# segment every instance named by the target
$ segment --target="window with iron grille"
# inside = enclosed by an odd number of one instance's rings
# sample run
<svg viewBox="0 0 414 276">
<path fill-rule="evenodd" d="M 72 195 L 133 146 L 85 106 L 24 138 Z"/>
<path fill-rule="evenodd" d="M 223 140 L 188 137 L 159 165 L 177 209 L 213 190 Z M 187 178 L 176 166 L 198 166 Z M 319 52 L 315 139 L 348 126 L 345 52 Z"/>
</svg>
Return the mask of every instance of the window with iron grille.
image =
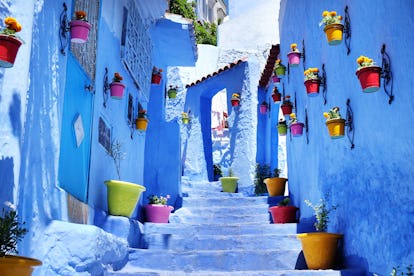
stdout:
<svg viewBox="0 0 414 276">
<path fill-rule="evenodd" d="M 135 83 L 144 96 L 148 100 L 149 96 L 150 84 L 152 71 L 151 58 L 152 47 L 149 32 L 149 26 L 145 25 L 140 16 L 138 10 L 135 5 L 134 1 L 128 1 L 127 5 L 124 9 L 122 35 L 121 42 L 122 54 L 121 52 L 122 60 Z"/>
</svg>

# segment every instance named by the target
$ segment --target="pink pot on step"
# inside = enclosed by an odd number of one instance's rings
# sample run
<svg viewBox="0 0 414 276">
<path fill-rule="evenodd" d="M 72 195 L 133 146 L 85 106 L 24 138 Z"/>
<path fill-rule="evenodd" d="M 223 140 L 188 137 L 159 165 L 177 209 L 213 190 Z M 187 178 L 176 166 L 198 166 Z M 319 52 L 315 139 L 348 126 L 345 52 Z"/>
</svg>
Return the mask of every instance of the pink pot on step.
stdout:
<svg viewBox="0 0 414 276">
<path fill-rule="evenodd" d="M 146 216 L 146 220 L 147 222 L 160 223 L 168 223 L 170 214 L 174 209 L 173 207 L 168 205 L 154 204 L 148 204 L 144 206 Z"/>
</svg>

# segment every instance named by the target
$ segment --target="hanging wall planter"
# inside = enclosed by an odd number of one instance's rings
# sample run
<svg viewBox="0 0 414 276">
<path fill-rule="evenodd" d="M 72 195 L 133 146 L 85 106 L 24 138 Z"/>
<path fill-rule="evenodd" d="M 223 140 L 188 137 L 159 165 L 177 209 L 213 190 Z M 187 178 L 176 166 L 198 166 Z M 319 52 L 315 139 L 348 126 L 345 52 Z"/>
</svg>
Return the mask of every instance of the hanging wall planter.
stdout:
<svg viewBox="0 0 414 276">
<path fill-rule="evenodd" d="M 308 68 L 305 72 L 304 70 L 305 79 L 304 86 L 305 84 L 307 95 L 310 96 L 317 96 L 319 92 L 320 83 L 320 79 L 318 73 L 319 73 L 319 69 L 317 68 Z"/>
<path fill-rule="evenodd" d="M 240 94 L 236 93 L 233 93 L 231 99 L 231 104 L 234 108 L 235 107 L 239 106 L 240 102 Z"/>
<path fill-rule="evenodd" d="M 115 74 L 114 72 L 113 82 L 109 85 L 110 87 L 110 92 L 111 98 L 116 99 L 122 99 L 123 97 L 125 86 L 121 81 L 123 80 L 123 78 L 117 71 Z"/>
<path fill-rule="evenodd" d="M 148 123 L 148 119 L 147 117 L 146 110 L 142 110 L 144 109 L 138 111 L 138 118 L 136 120 L 136 126 L 137 130 L 146 131 Z"/>
<path fill-rule="evenodd" d="M 288 62 L 291 67 L 295 67 L 299 65 L 300 64 L 300 60 L 301 54 L 298 49 L 296 43 L 294 43 L 290 45 L 292 51 L 287 54 L 288 58 Z"/>
<path fill-rule="evenodd" d="M 295 113 L 291 113 L 290 116 L 291 120 L 290 121 L 290 130 L 293 137 L 298 137 L 303 135 L 303 132 L 304 124 L 297 121 Z"/>
<path fill-rule="evenodd" d="M 151 82 L 153 84 L 158 84 L 156 85 L 160 84 L 162 78 L 162 74 L 163 70 L 160 68 L 158 68 L 154 66 L 153 68 Z"/>
<path fill-rule="evenodd" d="M 108 208 L 108 212 L 112 215 L 131 217 L 142 192 L 146 191 L 145 187 L 137 184 L 123 181 L 115 180 L 104 181 L 107 187 Z"/>
<path fill-rule="evenodd" d="M 186 112 L 182 112 L 182 117 L 181 119 L 183 124 L 185 124 L 185 125 L 189 123 L 190 119 L 188 113 Z"/>
<path fill-rule="evenodd" d="M 274 87 L 273 90 L 273 92 L 271 96 L 274 103 L 280 103 L 281 101 L 281 96 L 282 96 L 280 92 L 279 92 L 277 87 Z"/>
<path fill-rule="evenodd" d="M 7 25 L 2 31 L 0 35 L 0 67 L 8 68 L 13 67 L 17 54 L 19 49 L 23 42 L 14 34 L 21 31 L 21 26 L 15 18 L 7 17 L 3 22 Z"/>
<path fill-rule="evenodd" d="M 337 15 L 336 11 L 324 11 L 322 14 L 323 19 L 320 23 L 320 26 L 324 25 L 324 31 L 326 35 L 327 39 L 329 45 L 337 45 L 341 44 L 343 35 L 344 26 L 341 24 L 342 16 L 338 15 Z"/>
<path fill-rule="evenodd" d="M 281 106 L 282 112 L 284 116 L 290 115 L 292 112 L 293 106 L 290 100 L 290 96 L 288 94 L 286 97 L 285 95 L 283 102 Z"/>
<path fill-rule="evenodd" d="M 177 85 L 174 89 L 171 84 L 170 87 L 167 93 L 168 93 L 168 97 L 171 99 L 175 99 L 177 95 Z"/>
<path fill-rule="evenodd" d="M 279 84 L 281 80 L 278 76 L 274 75 L 272 77 L 272 82 L 276 84 Z"/>
<path fill-rule="evenodd" d="M 379 90 L 380 88 L 380 83 L 381 67 L 374 65 L 374 61 L 371 59 L 365 56 L 360 56 L 357 60 L 358 68 L 356 72 L 356 74 L 360 82 L 363 92 L 375 92 Z"/>
<path fill-rule="evenodd" d="M 277 59 L 275 63 L 274 74 L 279 77 L 285 76 L 286 68 L 287 67 L 282 64 L 281 65 L 281 60 L 279 59 Z"/>
<path fill-rule="evenodd" d="M 339 107 L 334 107 L 328 112 L 324 112 L 323 116 L 327 119 L 326 121 L 326 125 L 328 129 L 329 134 L 332 139 L 335 139 L 344 137 L 345 131 L 345 120 L 341 118 L 341 116 L 339 112 Z"/>
<path fill-rule="evenodd" d="M 286 122 L 282 117 L 279 121 L 278 126 L 277 124 L 278 134 L 281 136 L 285 136 L 287 133 L 287 127 Z"/>
<path fill-rule="evenodd" d="M 82 11 L 76 11 L 75 14 L 75 19 L 69 22 L 70 29 L 71 35 L 71 42 L 76 43 L 85 43 L 88 41 L 88 37 L 91 26 L 88 22 L 86 18 L 86 12 Z"/>
<path fill-rule="evenodd" d="M 262 114 L 266 114 L 268 110 L 268 105 L 266 101 L 263 101 L 260 106 L 260 113 Z"/>
</svg>

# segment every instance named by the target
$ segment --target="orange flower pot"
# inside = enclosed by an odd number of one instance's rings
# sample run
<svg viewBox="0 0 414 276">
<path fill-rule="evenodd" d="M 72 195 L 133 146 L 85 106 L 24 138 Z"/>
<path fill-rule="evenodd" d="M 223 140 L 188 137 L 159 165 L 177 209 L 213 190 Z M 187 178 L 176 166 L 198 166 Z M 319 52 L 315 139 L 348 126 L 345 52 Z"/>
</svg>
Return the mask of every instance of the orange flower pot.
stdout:
<svg viewBox="0 0 414 276">
<path fill-rule="evenodd" d="M 13 255 L 7 255 L 3 257 L 0 257 L 0 275 L 11 275 L 28 276 L 32 275 L 35 266 L 39 266 L 42 265 L 42 262 L 36 259 L 21 256 Z"/>
<path fill-rule="evenodd" d="M 326 121 L 326 125 L 328 129 L 329 134 L 332 139 L 335 139 L 344 137 L 345 129 L 345 122 L 347 122 L 343 119 L 334 119 Z"/>
<path fill-rule="evenodd" d="M 267 178 L 262 181 L 266 184 L 269 196 L 279 196 L 284 195 L 285 187 L 285 186 L 287 179 L 285 178 L 274 177 L 272 178 Z"/>
<path fill-rule="evenodd" d="M 136 128 L 139 130 L 146 131 L 148 123 L 148 119 L 144 118 L 137 118 L 136 121 Z"/>
<path fill-rule="evenodd" d="M 329 45 L 337 45 L 341 44 L 343 35 L 343 31 L 344 27 L 342 24 L 334 23 L 335 24 L 330 24 L 325 26 L 324 31 L 326 35 L 327 39 Z"/>
</svg>

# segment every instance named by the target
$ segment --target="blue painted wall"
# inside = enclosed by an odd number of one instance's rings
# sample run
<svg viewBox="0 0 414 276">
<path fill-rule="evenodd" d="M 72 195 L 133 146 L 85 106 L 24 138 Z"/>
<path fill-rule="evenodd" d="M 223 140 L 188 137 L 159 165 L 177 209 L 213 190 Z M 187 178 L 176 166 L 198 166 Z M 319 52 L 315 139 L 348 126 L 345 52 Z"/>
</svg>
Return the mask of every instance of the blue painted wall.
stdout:
<svg viewBox="0 0 414 276">
<path fill-rule="evenodd" d="M 306 50 L 306 67 L 321 67 L 325 63 L 327 78 L 327 105 L 323 104 L 322 96 L 311 98 L 306 95 L 303 80 L 303 66 L 290 69 L 290 81 L 285 80 L 286 92 L 292 96 L 296 93 L 298 120 L 305 121 L 304 109 L 308 108 L 309 126 L 309 145 L 304 136 L 287 141 L 290 192 L 295 196 L 295 204 L 301 208 L 301 219 L 312 217 L 312 210 L 303 203 L 306 198 L 315 203 L 322 197 L 329 194 L 329 201 L 340 206 L 330 217 L 329 231 L 344 233 L 344 260 L 346 265 L 364 267 L 369 271 L 388 275 L 393 266 L 404 266 L 414 263 L 414 241 L 412 234 L 414 216 L 413 197 L 414 164 L 406 159 L 414 155 L 414 146 L 410 137 L 413 132 L 409 126 L 413 118 L 414 101 L 411 94 L 413 82 L 409 76 L 413 60 L 411 52 L 414 46 L 414 37 L 410 35 L 413 24 L 411 15 L 414 5 L 410 0 L 388 1 L 337 1 L 333 2 L 319 1 L 290 1 L 282 0 L 281 5 L 280 25 L 281 41 L 281 57 L 285 60 L 291 43 L 297 43 L 300 50 L 304 39 Z M 395 101 L 390 105 L 382 87 L 377 93 L 363 93 L 355 73 L 357 67 L 356 60 L 360 55 L 371 57 L 381 66 L 381 47 L 384 42 L 390 58 L 394 81 Z M 344 44 L 329 47 L 322 29 L 318 27 L 323 10 L 334 10 L 343 16 L 345 5 L 348 5 L 352 31 L 351 52 L 348 56 Z M 332 140 L 328 135 L 323 112 L 335 106 L 339 106 L 344 117 L 348 98 L 354 113 L 355 147 L 352 151 L 347 138 Z"/>
</svg>

